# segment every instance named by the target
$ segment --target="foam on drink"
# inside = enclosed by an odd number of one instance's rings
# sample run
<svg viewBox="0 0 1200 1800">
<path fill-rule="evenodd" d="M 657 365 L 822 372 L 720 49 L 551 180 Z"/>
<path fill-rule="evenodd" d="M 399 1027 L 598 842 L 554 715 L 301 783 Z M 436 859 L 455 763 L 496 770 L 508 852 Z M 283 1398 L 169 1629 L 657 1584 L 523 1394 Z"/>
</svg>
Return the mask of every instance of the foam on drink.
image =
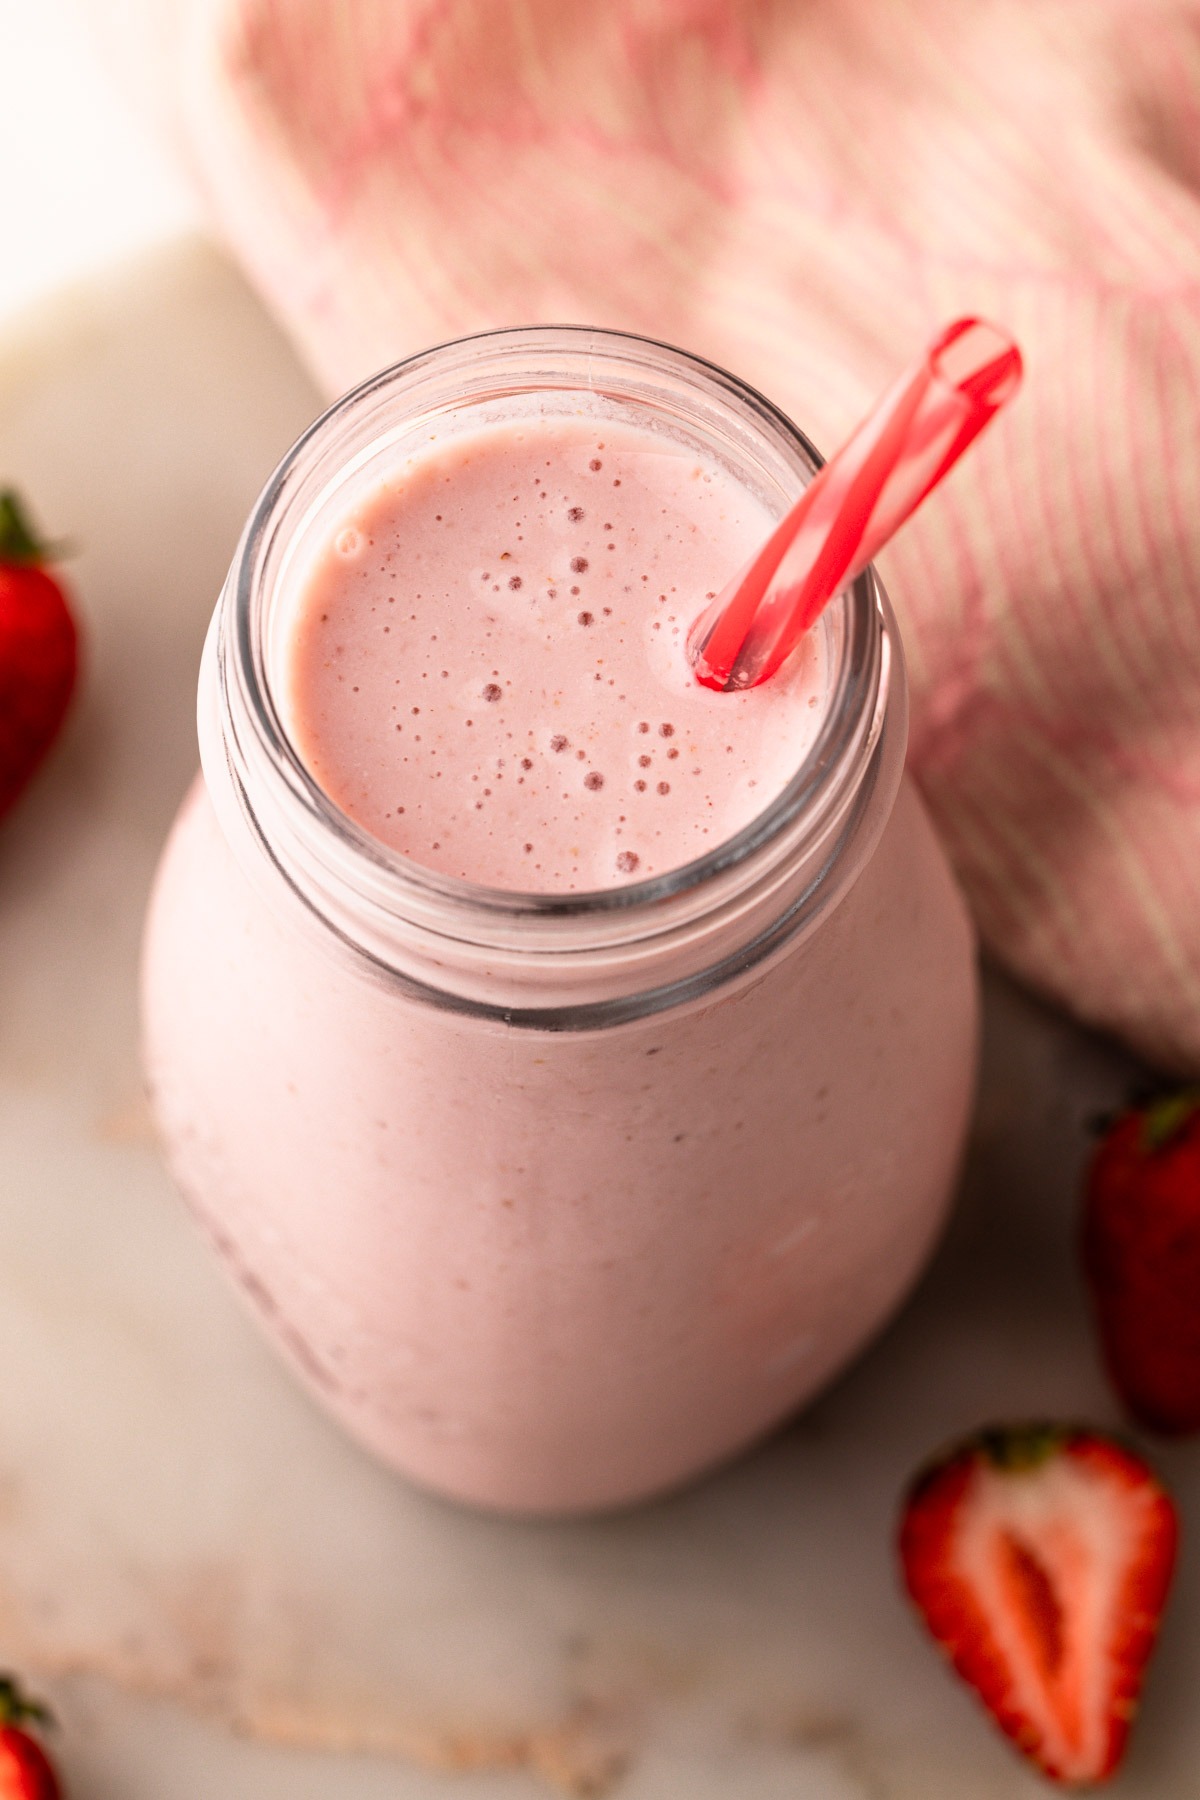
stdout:
<svg viewBox="0 0 1200 1800">
<path fill-rule="evenodd" d="M 718 591 L 772 527 L 770 513 L 725 468 L 682 445 L 622 423 L 557 414 L 473 429 L 407 454 L 327 532 L 299 582 L 287 638 L 284 691 L 289 728 L 308 769 L 338 806 L 382 841 L 430 868 L 499 888 L 549 892 L 596 889 L 670 870 L 714 849 L 758 815 L 799 768 L 818 726 L 825 676 L 825 640 L 815 633 L 776 682 L 741 696 L 714 695 L 695 682 L 685 654 L 687 629 L 706 597 Z"/>
</svg>

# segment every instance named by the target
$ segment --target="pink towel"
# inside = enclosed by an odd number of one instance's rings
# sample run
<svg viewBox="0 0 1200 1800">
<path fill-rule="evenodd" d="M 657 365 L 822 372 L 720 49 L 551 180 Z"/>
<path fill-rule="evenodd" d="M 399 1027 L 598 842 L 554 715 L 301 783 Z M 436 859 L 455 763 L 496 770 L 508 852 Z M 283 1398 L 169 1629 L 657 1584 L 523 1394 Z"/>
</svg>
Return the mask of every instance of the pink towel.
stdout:
<svg viewBox="0 0 1200 1800">
<path fill-rule="evenodd" d="M 559 319 L 631 328 L 702 352 L 763 388 L 825 447 L 833 446 L 895 370 L 951 315 L 978 311 L 1013 329 L 1027 356 L 1028 385 L 1018 402 L 881 562 L 906 635 L 915 703 L 911 761 L 994 955 L 1037 988 L 1166 1065 L 1200 1072 L 1200 0 L 418 0 L 91 0 L 179 142 L 230 240 L 331 391 L 436 340 L 502 323 Z"/>
</svg>

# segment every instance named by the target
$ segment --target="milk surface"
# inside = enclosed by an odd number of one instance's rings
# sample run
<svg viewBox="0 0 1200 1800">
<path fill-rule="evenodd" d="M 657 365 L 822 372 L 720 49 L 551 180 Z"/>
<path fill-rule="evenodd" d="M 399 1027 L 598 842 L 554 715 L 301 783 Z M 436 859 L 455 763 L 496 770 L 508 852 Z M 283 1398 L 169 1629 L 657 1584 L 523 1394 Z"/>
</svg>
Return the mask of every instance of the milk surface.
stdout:
<svg viewBox="0 0 1200 1800">
<path fill-rule="evenodd" d="M 764 505 L 720 465 L 660 435 L 593 417 L 549 416 L 478 428 L 413 451 L 355 500 L 325 535 L 296 586 L 287 627 L 283 693 L 289 731 L 313 776 L 338 805 L 380 840 L 430 868 L 489 886 L 546 893 L 597 889 L 674 869 L 714 849 L 753 820 L 797 772 L 819 727 L 826 672 L 823 634 L 815 632 L 777 679 L 745 694 L 715 695 L 695 681 L 684 652 L 690 623 L 768 536 L 773 522 Z"/>
</svg>

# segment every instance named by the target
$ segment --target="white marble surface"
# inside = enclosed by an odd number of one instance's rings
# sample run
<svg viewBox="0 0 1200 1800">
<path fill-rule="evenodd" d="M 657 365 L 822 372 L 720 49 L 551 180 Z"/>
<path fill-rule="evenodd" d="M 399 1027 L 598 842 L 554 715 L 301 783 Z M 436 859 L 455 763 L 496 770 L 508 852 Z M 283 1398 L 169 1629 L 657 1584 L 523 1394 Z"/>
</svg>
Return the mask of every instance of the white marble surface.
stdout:
<svg viewBox="0 0 1200 1800">
<path fill-rule="evenodd" d="M 408 1490 L 339 1439 L 273 1364 L 191 1228 L 159 1167 L 138 1090 L 134 979 L 140 918 L 157 848 L 194 765 L 192 705 L 200 636 L 245 511 L 276 457 L 316 408 L 316 396 L 237 278 L 211 251 L 185 245 L 44 308 L 0 346 L 0 476 L 21 481 L 50 531 L 79 543 L 74 573 L 87 633 L 87 685 L 62 747 L 0 839 L 0 1657 L 41 1675 L 63 1713 L 63 1754 L 75 1799 L 532 1800 L 553 1790 L 651 1800 L 1014 1800 L 1042 1792 L 939 1666 L 899 1599 L 890 1554 L 895 1501 L 908 1469 L 942 1438 L 995 1416 L 1049 1412 L 1113 1421 L 1083 1315 L 1069 1241 L 1086 1118 L 1123 1095 L 1136 1073 L 1121 1058 L 993 982 L 982 1103 L 961 1206 L 940 1258 L 904 1315 L 835 1391 L 760 1452 L 679 1499 L 608 1521 L 540 1528 L 481 1520 Z M 1200 1760 L 1197 1572 L 1188 1552 L 1121 1796 L 1195 1800 Z M 1189 1510 L 1200 1515 L 1200 1458 L 1187 1446 L 1158 1456 Z"/>
</svg>

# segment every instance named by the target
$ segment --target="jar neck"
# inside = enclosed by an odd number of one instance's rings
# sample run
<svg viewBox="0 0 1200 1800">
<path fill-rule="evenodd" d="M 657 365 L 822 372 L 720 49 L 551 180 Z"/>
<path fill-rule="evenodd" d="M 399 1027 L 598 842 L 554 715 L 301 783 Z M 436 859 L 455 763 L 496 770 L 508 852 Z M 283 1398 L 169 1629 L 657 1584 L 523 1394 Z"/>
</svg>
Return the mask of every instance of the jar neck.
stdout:
<svg viewBox="0 0 1200 1800">
<path fill-rule="evenodd" d="M 582 401 L 606 418 L 623 417 L 718 459 L 780 515 L 821 463 L 808 440 L 760 396 L 709 364 L 648 340 L 579 328 L 535 328 L 482 335 L 429 352 L 365 382 L 330 409 L 288 454 L 264 490 L 234 560 L 208 636 L 200 692 L 201 753 L 207 783 L 230 846 L 248 875 L 275 903 L 289 895 L 328 946 L 430 1004 L 544 1029 L 585 1029 L 664 1009 L 708 993 L 820 924 L 863 866 L 890 812 L 903 763 L 906 717 L 903 665 L 886 598 L 871 570 L 827 610 L 830 692 L 815 742 L 787 785 L 749 826 L 698 861 L 641 882 L 579 895 L 521 894 L 483 887 L 424 868 L 378 842 L 337 809 L 310 776 L 287 736 L 275 699 L 283 597 L 300 545 L 327 519 L 345 485 L 435 429 Z"/>
</svg>

